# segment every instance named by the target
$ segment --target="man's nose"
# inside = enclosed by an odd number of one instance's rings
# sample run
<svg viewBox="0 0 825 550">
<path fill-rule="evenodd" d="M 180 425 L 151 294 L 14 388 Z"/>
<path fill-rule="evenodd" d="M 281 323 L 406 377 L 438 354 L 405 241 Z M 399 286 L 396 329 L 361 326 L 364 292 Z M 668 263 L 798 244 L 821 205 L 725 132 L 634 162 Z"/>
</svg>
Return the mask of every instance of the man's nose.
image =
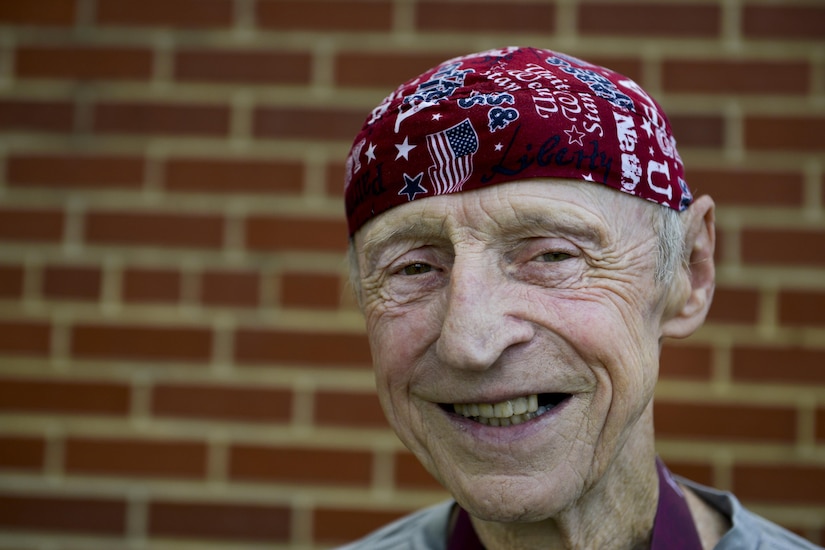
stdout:
<svg viewBox="0 0 825 550">
<path fill-rule="evenodd" d="M 455 368 L 482 370 L 492 367 L 503 353 L 512 346 L 530 341 L 534 334 L 534 325 L 523 316 L 527 305 L 521 302 L 526 298 L 507 277 L 500 267 L 483 266 L 455 261 L 450 276 L 449 294 L 445 301 L 446 309 L 436 349 L 440 362 Z"/>
</svg>

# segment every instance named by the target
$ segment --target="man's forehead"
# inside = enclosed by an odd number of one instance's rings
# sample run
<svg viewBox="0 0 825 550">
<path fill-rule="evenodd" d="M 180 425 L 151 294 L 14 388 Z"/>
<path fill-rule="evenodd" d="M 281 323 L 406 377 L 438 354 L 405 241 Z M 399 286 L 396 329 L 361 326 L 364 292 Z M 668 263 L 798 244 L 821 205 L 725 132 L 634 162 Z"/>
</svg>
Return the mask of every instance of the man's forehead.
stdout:
<svg viewBox="0 0 825 550">
<path fill-rule="evenodd" d="M 642 215 L 644 203 L 603 187 L 559 180 L 555 181 L 541 179 L 511 183 L 460 193 L 424 199 L 400 206 L 381 214 L 366 224 L 358 233 L 362 248 L 369 249 L 399 240 L 453 240 L 462 233 L 482 231 L 492 236 L 530 236 L 550 232 L 571 234 L 594 242 L 608 240 L 611 233 L 621 232 L 621 228 L 632 222 L 644 223 L 650 218 Z"/>
</svg>

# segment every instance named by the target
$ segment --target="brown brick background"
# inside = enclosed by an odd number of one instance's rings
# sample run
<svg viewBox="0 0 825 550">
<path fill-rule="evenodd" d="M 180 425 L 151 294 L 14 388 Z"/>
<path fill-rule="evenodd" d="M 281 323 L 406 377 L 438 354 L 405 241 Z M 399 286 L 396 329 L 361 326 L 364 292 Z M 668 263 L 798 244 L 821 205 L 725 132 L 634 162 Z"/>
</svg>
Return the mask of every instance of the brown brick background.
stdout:
<svg viewBox="0 0 825 550">
<path fill-rule="evenodd" d="M 345 281 L 342 181 L 347 146 L 367 114 L 394 86 L 447 57 L 516 43 L 558 49 L 614 68 L 637 80 L 666 106 L 695 192 L 712 194 L 718 201 L 718 290 L 708 322 L 692 339 L 666 345 L 656 408 L 660 452 L 676 471 L 708 484 L 736 491 L 748 507 L 825 545 L 825 4 L 819 0 L 555 0 L 5 0 L 0 3 L 0 550 L 267 548 L 321 550 L 445 496 L 389 431 L 374 394 L 363 325 Z"/>
</svg>

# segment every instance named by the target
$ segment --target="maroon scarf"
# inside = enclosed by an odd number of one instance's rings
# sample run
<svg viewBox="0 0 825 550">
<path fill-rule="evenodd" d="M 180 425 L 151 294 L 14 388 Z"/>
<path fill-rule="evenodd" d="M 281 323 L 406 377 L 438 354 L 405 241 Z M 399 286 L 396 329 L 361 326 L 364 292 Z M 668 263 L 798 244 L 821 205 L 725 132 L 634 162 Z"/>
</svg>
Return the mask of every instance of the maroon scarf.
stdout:
<svg viewBox="0 0 825 550">
<path fill-rule="evenodd" d="M 656 462 L 659 481 L 659 499 L 651 539 L 650 550 L 701 550 L 702 546 L 685 498 L 684 494 L 662 462 L 658 458 Z M 454 529 L 448 540 L 447 550 L 486 550 L 473 527 L 469 514 L 460 507 Z"/>
</svg>

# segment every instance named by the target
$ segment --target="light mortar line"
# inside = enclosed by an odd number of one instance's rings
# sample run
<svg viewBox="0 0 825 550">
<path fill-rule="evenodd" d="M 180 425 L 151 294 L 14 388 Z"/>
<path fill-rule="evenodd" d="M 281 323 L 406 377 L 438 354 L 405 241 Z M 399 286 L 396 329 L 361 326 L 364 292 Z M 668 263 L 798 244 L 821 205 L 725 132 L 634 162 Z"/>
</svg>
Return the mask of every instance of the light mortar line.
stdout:
<svg viewBox="0 0 825 550">
<path fill-rule="evenodd" d="M 71 364 L 71 327 L 74 321 L 72 313 L 64 310 L 52 314 L 51 343 L 52 347 L 51 360 L 51 365 L 55 371 L 65 373 L 69 368 Z"/>
<path fill-rule="evenodd" d="M 117 316 L 122 311 L 122 305 L 120 299 L 122 292 L 123 262 L 120 256 L 113 255 L 105 257 L 101 268 L 102 272 L 101 293 L 101 306 L 104 316 L 111 317 Z"/>
<path fill-rule="evenodd" d="M 220 490 L 224 488 L 228 479 L 229 465 L 229 439 L 224 431 L 220 430 L 209 435 L 208 442 L 207 469 L 207 482 L 212 489 L 216 490 Z"/>
<path fill-rule="evenodd" d="M 146 490 L 139 488 L 131 488 L 127 497 L 126 534 L 127 539 L 131 545 L 140 544 L 144 544 L 148 533 L 149 516 L 148 509 L 148 496 Z"/>
<path fill-rule="evenodd" d="M 230 102 L 230 122 L 229 143 L 231 148 L 236 151 L 244 151 L 254 138 L 252 137 L 253 127 L 254 97 L 252 91 L 245 89 L 240 89 L 232 94 Z"/>
<path fill-rule="evenodd" d="M 173 34 L 168 31 L 156 31 L 150 43 L 153 47 L 153 63 L 151 79 L 151 91 L 155 92 L 160 91 L 169 91 L 176 95 L 173 89 L 174 71 L 174 54 L 176 46 L 176 42 Z"/>
<path fill-rule="evenodd" d="M 812 156 L 804 165 L 803 207 L 806 218 L 812 221 L 818 221 L 823 219 L 824 214 L 821 206 L 824 199 L 822 195 L 823 191 L 823 165 L 820 160 Z"/>
<path fill-rule="evenodd" d="M 724 155 L 726 160 L 730 162 L 741 163 L 745 160 L 746 150 L 744 143 L 744 118 L 741 106 L 736 100 L 731 100 L 726 102 L 723 111 L 723 119 L 725 126 L 723 139 Z"/>
<path fill-rule="evenodd" d="M 820 47 L 811 48 L 810 52 L 811 78 L 811 92 L 813 99 L 814 105 L 822 108 L 825 104 L 825 46 L 818 46 Z"/>
<path fill-rule="evenodd" d="M 816 447 L 816 417 L 817 401 L 815 397 L 809 393 L 806 392 L 798 396 L 797 407 L 797 431 L 798 447 L 801 454 L 807 458 L 811 458 Z"/>
<path fill-rule="evenodd" d="M 757 326 L 757 331 L 761 337 L 768 339 L 772 339 L 776 337 L 779 326 L 778 311 L 778 289 L 773 285 L 769 288 L 761 288 L 759 294 Z"/>
<path fill-rule="evenodd" d="M 233 13 L 235 24 L 233 31 L 233 36 L 237 37 L 246 41 L 251 41 L 258 34 L 256 27 L 255 0 L 234 0 Z"/>
<path fill-rule="evenodd" d="M 408 0 L 394 0 L 392 12 L 392 27 L 390 31 L 390 36 L 394 39 L 401 37 L 410 37 L 415 35 L 415 2 Z"/>
<path fill-rule="evenodd" d="M 312 49 L 313 53 L 313 57 L 311 67 L 310 88 L 313 95 L 322 98 L 329 98 L 334 88 L 335 79 L 334 70 L 334 62 L 336 46 L 332 38 L 324 37 L 317 41 Z"/>
<path fill-rule="evenodd" d="M 75 22 L 75 26 L 77 29 L 90 30 L 95 26 L 95 17 L 98 10 L 97 0 L 80 0 L 76 2 Z"/>
<path fill-rule="evenodd" d="M 14 57 L 13 53 L 16 49 L 16 43 L 14 31 L 10 29 L 0 31 L 0 90 L 8 90 L 13 89 L 15 84 L 14 73 Z"/>
<path fill-rule="evenodd" d="M 48 426 L 45 431 L 46 445 L 44 461 L 44 475 L 47 481 L 51 483 L 59 483 L 63 476 L 63 466 L 65 459 L 65 432 L 54 421 L 49 421 Z"/>
<path fill-rule="evenodd" d="M 211 370 L 219 375 L 230 375 L 233 371 L 234 339 L 234 331 L 237 325 L 236 321 L 231 314 L 221 314 L 212 322 L 213 344 L 211 352 Z"/>
<path fill-rule="evenodd" d="M 724 0 L 722 7 L 722 30 L 721 28 L 722 39 L 726 50 L 733 52 L 740 53 L 743 48 L 740 31 L 742 22 L 741 19 L 741 12 L 742 8 L 740 0 Z"/>
<path fill-rule="evenodd" d="M 577 31 L 578 26 L 577 9 L 577 2 L 569 0 L 561 0 L 556 3 L 556 35 L 560 40 L 559 45 L 559 49 L 575 49 L 579 39 Z"/>
<path fill-rule="evenodd" d="M 303 161 L 304 169 L 304 196 L 309 197 L 316 197 L 322 199 L 326 199 L 326 166 L 329 160 L 326 150 L 320 147 L 311 147 L 306 150 Z"/>
<path fill-rule="evenodd" d="M 74 194 L 67 199 L 65 210 L 64 236 L 63 243 L 63 253 L 68 257 L 76 257 L 80 255 L 83 250 L 83 239 L 85 230 L 84 225 L 86 210 L 86 204 L 85 199 Z"/>
</svg>

